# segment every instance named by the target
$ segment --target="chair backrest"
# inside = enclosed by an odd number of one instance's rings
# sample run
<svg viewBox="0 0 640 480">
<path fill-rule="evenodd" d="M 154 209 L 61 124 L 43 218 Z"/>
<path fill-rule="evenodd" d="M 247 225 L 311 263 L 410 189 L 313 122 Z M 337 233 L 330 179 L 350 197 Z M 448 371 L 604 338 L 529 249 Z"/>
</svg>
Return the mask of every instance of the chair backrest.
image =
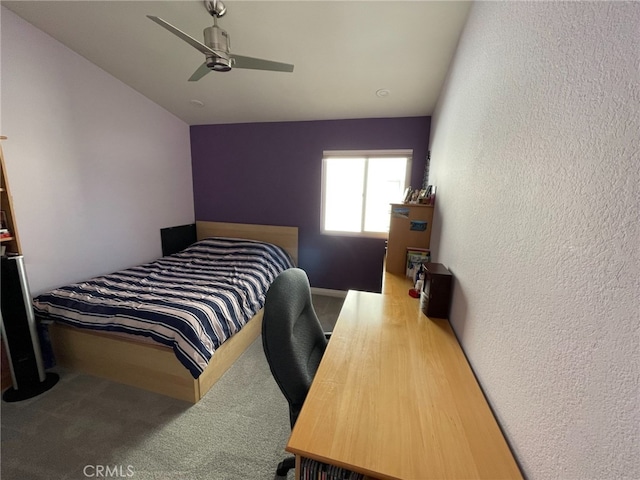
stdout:
<svg viewBox="0 0 640 480">
<path fill-rule="evenodd" d="M 297 267 L 283 271 L 274 281 L 266 295 L 262 328 L 263 348 L 273 376 L 289 404 L 291 426 L 293 426 L 301 409 L 327 344 L 323 330 L 313 307 L 309 282 L 305 272 Z"/>
</svg>

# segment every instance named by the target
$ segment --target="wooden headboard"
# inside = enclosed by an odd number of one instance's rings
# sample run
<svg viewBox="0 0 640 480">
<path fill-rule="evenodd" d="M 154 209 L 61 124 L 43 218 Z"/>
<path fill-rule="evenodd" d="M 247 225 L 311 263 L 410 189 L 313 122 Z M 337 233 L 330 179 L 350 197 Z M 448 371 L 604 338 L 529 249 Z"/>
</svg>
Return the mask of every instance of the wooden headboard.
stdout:
<svg viewBox="0 0 640 480">
<path fill-rule="evenodd" d="M 210 237 L 217 237 L 242 238 L 262 241 L 278 245 L 287 251 L 297 266 L 298 262 L 298 227 L 247 224 L 216 222 L 197 221 L 196 225 L 197 239 L 199 240 Z"/>
</svg>

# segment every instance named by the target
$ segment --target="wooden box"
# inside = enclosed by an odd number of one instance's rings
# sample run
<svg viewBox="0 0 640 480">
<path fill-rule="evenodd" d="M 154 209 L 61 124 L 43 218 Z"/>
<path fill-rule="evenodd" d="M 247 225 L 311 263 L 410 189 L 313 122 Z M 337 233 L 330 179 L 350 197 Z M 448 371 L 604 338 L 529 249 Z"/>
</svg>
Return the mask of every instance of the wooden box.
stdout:
<svg viewBox="0 0 640 480">
<path fill-rule="evenodd" d="M 436 263 L 425 263 L 425 269 L 426 273 L 420 301 L 422 311 L 426 316 L 436 318 L 449 318 L 449 314 L 452 294 L 452 274 L 442 264 Z"/>
</svg>

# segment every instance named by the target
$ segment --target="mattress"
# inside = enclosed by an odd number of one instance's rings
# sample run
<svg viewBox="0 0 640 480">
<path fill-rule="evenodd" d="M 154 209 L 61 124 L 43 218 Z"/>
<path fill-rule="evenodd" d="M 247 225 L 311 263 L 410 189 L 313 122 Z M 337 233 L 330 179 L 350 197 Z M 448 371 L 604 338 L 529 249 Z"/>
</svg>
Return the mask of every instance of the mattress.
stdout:
<svg viewBox="0 0 640 480">
<path fill-rule="evenodd" d="M 222 238 L 209 238 L 195 243 L 181 252 L 138 266 L 46 292 L 33 299 L 36 316 L 77 327 L 106 332 L 115 332 L 147 337 L 154 341 L 172 348 L 180 362 L 197 378 L 207 366 L 216 349 L 237 332 L 263 307 L 267 290 L 279 273 L 294 266 L 284 249 L 271 244 L 250 240 Z"/>
</svg>

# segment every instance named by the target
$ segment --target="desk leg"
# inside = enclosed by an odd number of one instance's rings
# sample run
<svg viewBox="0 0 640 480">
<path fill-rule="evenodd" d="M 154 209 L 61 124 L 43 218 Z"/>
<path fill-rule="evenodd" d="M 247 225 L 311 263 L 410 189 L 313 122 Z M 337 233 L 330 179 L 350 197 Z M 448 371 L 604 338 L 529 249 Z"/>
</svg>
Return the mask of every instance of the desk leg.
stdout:
<svg viewBox="0 0 640 480">
<path fill-rule="evenodd" d="M 300 480 L 301 476 L 301 456 L 296 454 L 295 459 L 295 480 Z"/>
</svg>

